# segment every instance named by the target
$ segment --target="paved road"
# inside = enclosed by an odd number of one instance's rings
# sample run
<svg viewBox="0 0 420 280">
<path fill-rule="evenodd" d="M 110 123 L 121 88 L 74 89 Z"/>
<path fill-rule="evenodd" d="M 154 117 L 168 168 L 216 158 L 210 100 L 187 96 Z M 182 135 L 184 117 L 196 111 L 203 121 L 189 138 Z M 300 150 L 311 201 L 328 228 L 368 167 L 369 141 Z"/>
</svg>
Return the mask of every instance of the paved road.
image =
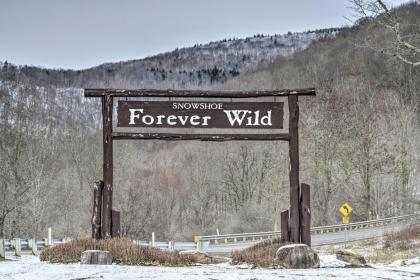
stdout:
<svg viewBox="0 0 420 280">
<path fill-rule="evenodd" d="M 366 239 L 376 237 L 382 236 L 385 234 L 395 232 L 404 229 L 411 224 L 407 222 L 401 222 L 387 225 L 379 227 L 375 227 L 365 228 L 348 231 L 335 232 L 322 234 L 312 235 L 312 246 L 316 246 L 333 244 L 342 243 L 348 241 L 353 241 Z M 209 248 L 205 249 L 205 252 L 211 255 L 228 255 L 234 251 L 245 249 L 261 241 L 248 241 L 246 242 L 242 242 L 223 244 L 214 245 L 210 245 Z"/>
</svg>

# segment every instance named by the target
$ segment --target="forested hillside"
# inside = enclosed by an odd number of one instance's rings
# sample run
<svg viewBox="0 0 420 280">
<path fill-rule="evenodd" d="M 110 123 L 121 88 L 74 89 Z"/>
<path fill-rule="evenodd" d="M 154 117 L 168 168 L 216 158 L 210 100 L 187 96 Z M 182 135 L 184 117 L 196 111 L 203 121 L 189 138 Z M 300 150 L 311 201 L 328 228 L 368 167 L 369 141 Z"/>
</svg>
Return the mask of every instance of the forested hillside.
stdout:
<svg viewBox="0 0 420 280">
<path fill-rule="evenodd" d="M 301 181 L 311 184 L 313 225 L 338 223 L 340 216 L 336 210 L 346 200 L 354 206 L 353 220 L 363 220 L 373 216 L 382 217 L 412 212 L 419 209 L 419 104 L 420 70 L 373 46 L 393 47 L 393 36 L 375 18 L 360 21 L 351 28 L 339 31 L 330 29 L 334 36 L 325 36 L 325 32 L 229 40 L 180 50 L 145 59 L 104 65 L 81 71 L 43 69 L 3 64 L 0 73 L 0 131 L 1 178 L 0 235 L 11 237 L 41 235 L 50 225 L 59 236 L 87 236 L 90 231 L 92 183 L 101 178 L 102 156 L 99 102 L 83 98 L 81 87 L 160 88 L 180 88 L 267 89 L 317 87 L 317 97 L 301 97 L 300 149 L 301 159 Z M 197 142 L 119 141 L 115 145 L 115 208 L 121 210 L 123 234 L 136 239 L 148 238 L 153 230 L 159 239 L 187 239 L 195 233 L 235 232 L 273 230 L 279 222 L 280 212 L 288 208 L 289 166 L 286 142 L 239 142 L 219 143 Z M 403 35 L 409 32 L 419 38 L 420 6 L 414 3 L 398 9 Z M 310 44 L 316 38 L 321 39 Z"/>
<path fill-rule="evenodd" d="M 352 28 L 339 33 L 336 37 L 319 41 L 306 50 L 284 59 L 280 59 L 265 69 L 230 80 L 221 87 L 225 89 L 249 89 L 300 88 L 315 86 L 317 90 L 317 98 L 301 98 L 301 153 L 303 157 L 303 177 L 312 187 L 313 217 L 316 223 L 325 224 L 338 221 L 337 207 L 347 200 L 356 208 L 354 218 L 359 219 L 403 214 L 418 210 L 420 206 L 419 170 L 420 162 L 420 93 L 420 68 L 407 63 L 396 56 L 397 43 L 392 32 L 384 27 L 385 14 L 378 18 L 366 18 L 360 21 Z M 406 38 L 415 44 L 420 44 L 420 7 L 417 1 L 402 7 L 394 12 L 401 21 L 401 37 Z M 415 61 L 420 61 L 420 55 L 415 53 L 411 58 Z"/>
<path fill-rule="evenodd" d="M 281 35 L 274 35 L 270 36 L 259 34 L 243 39 L 227 39 L 202 45 L 196 45 L 192 47 L 179 49 L 143 59 L 114 63 L 107 63 L 89 69 L 79 70 L 44 69 L 31 66 L 23 66 L 17 67 L 8 63 L 3 64 L 0 68 L 0 79 L 14 80 L 40 86 L 77 87 L 148 88 L 179 88 L 183 89 L 213 85 L 225 81 L 229 78 L 234 77 L 271 62 L 279 56 L 286 56 L 305 48 L 313 41 L 321 38 L 333 37 L 341 28 L 326 29 Z"/>
</svg>

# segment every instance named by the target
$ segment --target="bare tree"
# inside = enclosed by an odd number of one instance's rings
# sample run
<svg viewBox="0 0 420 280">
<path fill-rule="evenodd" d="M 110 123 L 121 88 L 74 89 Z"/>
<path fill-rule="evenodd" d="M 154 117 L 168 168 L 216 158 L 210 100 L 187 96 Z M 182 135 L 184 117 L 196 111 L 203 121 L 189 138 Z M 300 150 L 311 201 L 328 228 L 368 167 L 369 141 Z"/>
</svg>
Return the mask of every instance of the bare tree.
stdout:
<svg viewBox="0 0 420 280">
<path fill-rule="evenodd" d="M 351 0 L 353 10 L 355 11 L 357 17 L 367 18 L 372 16 L 378 18 L 379 24 L 388 30 L 392 34 L 393 40 L 391 46 L 387 47 L 374 45 L 372 42 L 366 42 L 367 46 L 375 49 L 381 52 L 394 56 L 404 63 L 415 67 L 420 65 L 420 25 L 416 19 L 414 19 L 414 23 L 403 25 L 401 20 L 396 12 L 391 10 L 383 0 Z M 419 5 L 418 0 L 408 5 Z"/>
</svg>

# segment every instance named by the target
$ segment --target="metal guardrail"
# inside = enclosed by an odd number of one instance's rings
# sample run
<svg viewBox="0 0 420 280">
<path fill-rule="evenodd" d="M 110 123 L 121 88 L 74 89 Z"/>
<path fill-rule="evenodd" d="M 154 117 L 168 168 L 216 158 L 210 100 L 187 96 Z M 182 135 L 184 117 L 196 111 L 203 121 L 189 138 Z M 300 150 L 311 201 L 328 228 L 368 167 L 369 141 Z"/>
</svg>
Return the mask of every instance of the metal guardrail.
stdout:
<svg viewBox="0 0 420 280">
<path fill-rule="evenodd" d="M 197 250 L 197 243 L 193 242 L 183 241 L 155 241 L 153 245 L 152 242 L 148 241 L 140 240 L 133 240 L 134 243 L 142 246 L 160 248 L 160 249 L 181 250 Z"/>
<path fill-rule="evenodd" d="M 419 214 L 415 214 L 399 216 L 368 221 L 345 224 L 331 225 L 327 226 L 315 227 L 311 228 L 311 235 L 344 231 L 345 230 L 351 231 L 363 228 L 383 226 L 389 224 L 405 221 L 413 219 L 420 218 L 420 212 Z M 198 236 L 199 242 L 198 248 L 202 248 L 203 245 L 207 243 L 207 246 L 211 244 L 227 243 L 231 243 L 262 240 L 275 238 L 281 236 L 281 231 L 270 231 L 266 232 L 243 233 L 239 234 L 226 234 L 218 235 Z"/>
<path fill-rule="evenodd" d="M 163 249 L 180 250 L 205 250 L 212 244 L 219 244 L 255 241 L 270 239 L 282 236 L 280 231 L 269 231 L 267 232 L 261 232 L 247 233 L 198 236 L 198 242 L 153 241 L 133 240 L 135 244 Z M 417 219 L 420 219 L 420 213 L 416 214 L 406 215 L 354 223 L 324 226 L 311 228 L 311 235 L 339 232 L 345 230 L 349 231 L 364 228 L 377 227 L 395 223 Z M 67 241 L 64 239 L 36 239 L 36 246 L 33 245 L 35 239 L 23 239 L 16 238 L 14 239 L 0 239 L 0 257 L 4 257 L 6 251 L 15 251 L 18 256 L 22 250 L 31 250 L 34 254 L 46 247 L 61 244 Z"/>
<path fill-rule="evenodd" d="M 15 251 L 15 255 L 20 256 L 22 251 L 31 251 L 35 256 L 39 250 L 45 248 L 45 247 L 57 245 L 66 241 L 63 239 L 51 239 L 47 238 L 43 239 L 25 239 L 16 238 L 12 239 L 0 239 L 0 257 L 4 258 L 7 251 Z"/>
</svg>

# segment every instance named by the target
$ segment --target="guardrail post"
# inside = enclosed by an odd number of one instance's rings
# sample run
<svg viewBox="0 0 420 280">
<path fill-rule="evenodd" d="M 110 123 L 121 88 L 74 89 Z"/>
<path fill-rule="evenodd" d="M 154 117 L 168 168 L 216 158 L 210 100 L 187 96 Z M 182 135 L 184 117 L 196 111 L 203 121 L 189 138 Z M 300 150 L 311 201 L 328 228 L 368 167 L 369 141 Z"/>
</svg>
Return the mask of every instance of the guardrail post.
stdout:
<svg viewBox="0 0 420 280">
<path fill-rule="evenodd" d="M 14 238 L 16 239 L 12 239 L 14 240 L 14 244 L 12 245 L 14 245 L 15 253 L 16 256 L 21 256 L 21 242 L 20 238 Z"/>
<path fill-rule="evenodd" d="M 216 228 L 217 235 L 219 236 L 220 234 L 220 232 L 218 228 Z M 218 244 L 218 239 L 215 239 L 214 242 L 214 244 Z"/>
<path fill-rule="evenodd" d="M 203 249 L 203 242 L 201 240 L 197 240 L 199 241 L 195 244 L 197 244 L 197 249 L 198 251 L 202 251 Z"/>
<path fill-rule="evenodd" d="M 34 237 L 33 239 L 29 239 L 28 241 L 28 245 L 31 250 L 32 254 L 36 256 L 37 254 L 38 256 L 37 245 L 36 240 Z"/>
<path fill-rule="evenodd" d="M 154 247 L 155 245 L 155 232 L 152 232 L 151 247 Z"/>
<path fill-rule="evenodd" d="M 50 226 L 48 229 L 48 233 L 47 246 L 51 246 L 53 245 L 52 236 L 52 229 Z"/>
<path fill-rule="evenodd" d="M 5 252 L 4 239 L 0 239 L 0 258 L 3 258 L 4 260 L 5 256 Z"/>
</svg>

